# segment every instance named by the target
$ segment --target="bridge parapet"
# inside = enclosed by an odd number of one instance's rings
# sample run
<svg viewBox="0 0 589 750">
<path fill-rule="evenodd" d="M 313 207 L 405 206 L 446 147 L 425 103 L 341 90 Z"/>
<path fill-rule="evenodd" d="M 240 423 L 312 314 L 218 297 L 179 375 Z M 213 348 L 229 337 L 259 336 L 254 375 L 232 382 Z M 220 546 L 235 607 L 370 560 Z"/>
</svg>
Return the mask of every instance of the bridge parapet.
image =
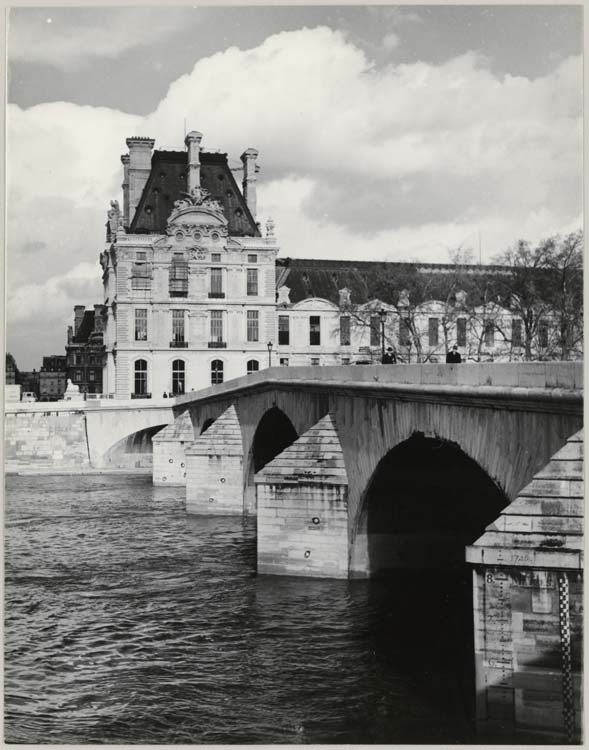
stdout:
<svg viewBox="0 0 589 750">
<path fill-rule="evenodd" d="M 340 386 L 350 385 L 381 386 L 418 386 L 425 389 L 438 388 L 456 388 L 467 389 L 492 388 L 498 393 L 526 389 L 533 392 L 554 390 L 571 393 L 580 393 L 583 388 L 583 365 L 578 362 L 527 362 L 523 363 L 499 363 L 444 365 L 434 364 L 345 366 L 272 367 L 176 398 L 176 405 L 183 405 L 270 384 L 307 383 L 311 384 L 330 383 Z"/>
</svg>

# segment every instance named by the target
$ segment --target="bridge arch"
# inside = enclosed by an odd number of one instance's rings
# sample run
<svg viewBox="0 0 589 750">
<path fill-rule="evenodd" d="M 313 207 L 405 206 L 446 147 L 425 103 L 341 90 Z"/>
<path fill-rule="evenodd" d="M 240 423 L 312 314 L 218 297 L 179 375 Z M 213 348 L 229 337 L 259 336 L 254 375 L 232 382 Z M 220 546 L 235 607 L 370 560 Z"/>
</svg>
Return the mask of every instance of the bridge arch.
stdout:
<svg viewBox="0 0 589 750">
<path fill-rule="evenodd" d="M 112 468 L 126 469 L 131 468 L 151 468 L 153 461 L 153 445 L 152 438 L 159 432 L 167 426 L 167 423 L 148 427 L 128 435 L 119 440 L 110 447 L 104 456 L 103 465 Z"/>
<path fill-rule="evenodd" d="M 437 437 L 427 437 L 421 432 L 414 432 L 411 436 L 387 451 L 377 465 L 367 485 L 361 501 L 356 537 L 366 536 L 366 573 L 374 575 L 398 568 L 452 567 L 463 563 L 465 546 L 476 540 L 509 502 L 504 490 L 488 475 L 486 471 L 455 442 Z"/>
<path fill-rule="evenodd" d="M 245 507 L 248 512 L 255 512 L 256 505 L 255 494 L 254 475 L 286 448 L 296 441 L 299 436 L 289 417 L 278 406 L 271 406 L 262 416 L 258 422 L 246 460 L 244 475 L 244 491 Z"/>
<path fill-rule="evenodd" d="M 374 582 L 386 604 L 386 622 L 382 633 L 392 644 L 403 643 L 401 650 L 392 645 L 393 658 L 418 666 L 428 677 L 420 688 L 428 691 L 430 704 L 442 715 L 455 712 L 457 700 L 461 702 L 456 719 L 470 725 L 474 715 L 475 682 L 472 571 L 465 561 L 465 547 L 476 540 L 509 502 L 504 490 L 455 442 L 414 432 L 411 436 L 386 452 L 377 465 L 363 495 L 357 531 L 352 551 L 357 566 L 363 554 L 364 575 L 377 578 Z"/>
</svg>

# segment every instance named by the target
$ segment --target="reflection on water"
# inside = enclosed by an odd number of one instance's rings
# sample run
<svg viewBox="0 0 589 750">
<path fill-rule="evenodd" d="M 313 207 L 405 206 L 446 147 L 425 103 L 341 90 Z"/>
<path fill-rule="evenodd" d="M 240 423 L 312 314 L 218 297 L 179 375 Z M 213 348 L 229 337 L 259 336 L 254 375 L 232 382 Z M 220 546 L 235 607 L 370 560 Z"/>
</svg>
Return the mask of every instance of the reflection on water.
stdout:
<svg viewBox="0 0 589 750">
<path fill-rule="evenodd" d="M 11 477 L 7 479 L 5 549 L 5 740 L 24 743 L 377 743 L 471 741 L 471 679 L 462 669 L 465 640 L 447 601 L 453 589 L 448 580 L 440 585 L 403 573 L 386 582 L 314 580 L 255 576 L 255 521 L 186 516 L 182 489 L 152 487 L 148 479 L 117 476 L 81 477 Z"/>
</svg>

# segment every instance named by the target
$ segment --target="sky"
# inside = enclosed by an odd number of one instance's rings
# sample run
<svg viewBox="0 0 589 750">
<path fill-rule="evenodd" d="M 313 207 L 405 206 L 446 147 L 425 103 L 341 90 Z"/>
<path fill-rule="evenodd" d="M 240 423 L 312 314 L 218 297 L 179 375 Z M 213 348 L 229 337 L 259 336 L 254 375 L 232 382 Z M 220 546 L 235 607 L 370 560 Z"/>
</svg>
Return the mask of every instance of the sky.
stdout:
<svg viewBox="0 0 589 750">
<path fill-rule="evenodd" d="M 103 299 L 99 255 L 104 246 L 104 226 L 110 199 L 121 199 L 122 164 L 126 136 L 153 136 L 157 147 L 182 151 L 185 127 L 203 132 L 203 149 L 227 151 L 231 165 L 239 166 L 239 155 L 248 147 L 259 149 L 258 219 L 274 218 L 281 256 L 375 260 L 447 262 L 455 249 L 470 249 L 486 263 L 522 237 L 533 242 L 582 227 L 582 6 L 333 6 L 17 8 L 10 11 L 8 37 L 7 176 L 7 345 L 21 369 L 39 368 L 43 355 L 63 353 L 74 304 L 91 306 Z"/>
</svg>

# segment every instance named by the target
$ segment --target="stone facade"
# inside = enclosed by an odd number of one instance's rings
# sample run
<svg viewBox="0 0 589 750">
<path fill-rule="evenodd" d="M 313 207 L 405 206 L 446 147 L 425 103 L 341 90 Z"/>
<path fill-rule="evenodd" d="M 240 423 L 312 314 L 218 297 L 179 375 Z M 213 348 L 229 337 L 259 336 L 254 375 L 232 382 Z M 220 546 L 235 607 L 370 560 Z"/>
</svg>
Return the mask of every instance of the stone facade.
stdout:
<svg viewBox="0 0 589 750">
<path fill-rule="evenodd" d="M 115 201 L 109 215 L 106 250 L 101 255 L 106 311 L 104 389 L 118 398 L 141 398 L 185 393 L 263 368 L 268 360 L 267 342 L 275 338 L 273 310 L 275 302 L 274 264 L 278 246 L 270 231 L 262 238 L 251 211 L 255 206 L 255 181 L 250 170 L 247 175 L 249 204 L 245 202 L 227 164 L 226 155 L 209 154 L 200 150 L 200 134 L 190 133 L 186 140 L 189 153 L 155 152 L 151 161 L 151 171 L 146 171 L 143 149 L 140 172 L 133 172 L 135 146 L 129 153 L 131 175 L 135 175 L 134 190 L 125 194 L 125 206 L 122 215 Z M 169 183 L 173 169 L 179 182 Z M 143 192 L 139 195 L 138 178 L 143 179 Z M 247 155 L 249 165 L 255 151 Z"/>
</svg>

